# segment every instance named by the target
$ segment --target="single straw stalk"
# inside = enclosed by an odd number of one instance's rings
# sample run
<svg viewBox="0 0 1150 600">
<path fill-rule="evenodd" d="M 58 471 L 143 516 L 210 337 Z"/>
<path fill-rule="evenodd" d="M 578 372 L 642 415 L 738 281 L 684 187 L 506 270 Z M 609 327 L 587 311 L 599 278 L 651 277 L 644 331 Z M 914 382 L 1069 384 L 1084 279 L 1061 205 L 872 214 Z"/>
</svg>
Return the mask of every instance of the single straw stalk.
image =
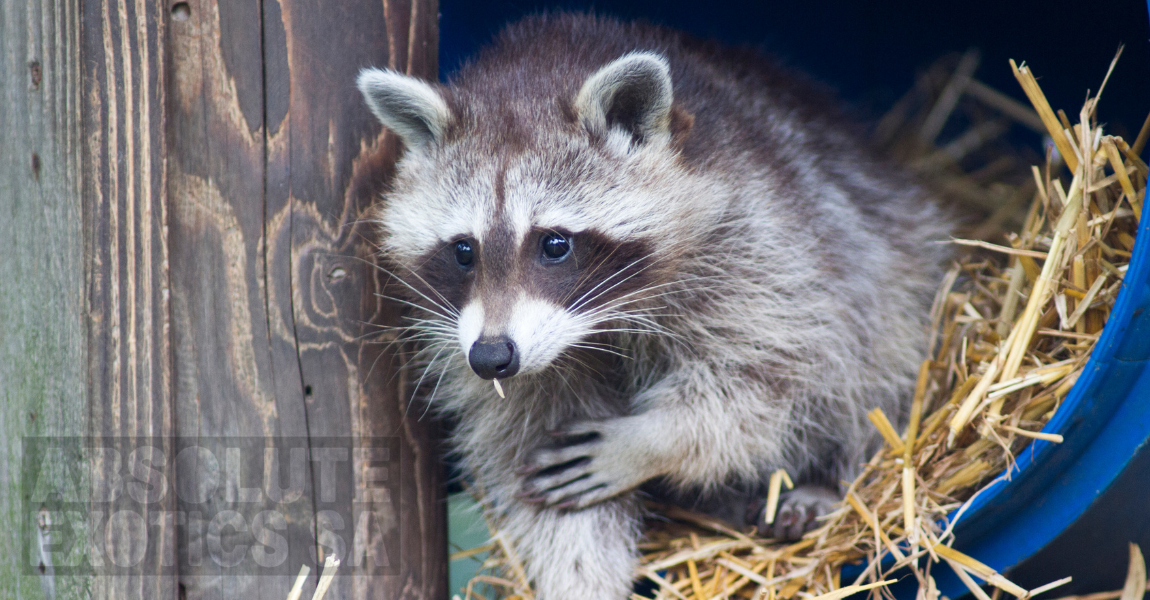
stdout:
<svg viewBox="0 0 1150 600">
<path fill-rule="evenodd" d="M 781 469 L 774 471 L 769 479 L 768 490 L 768 496 L 765 511 L 765 522 L 771 524 L 774 522 L 783 483 L 787 485 L 788 489 L 794 489 L 794 484 L 785 470 Z"/>
<path fill-rule="evenodd" d="M 1020 68 L 1014 60 L 1010 59 L 1010 64 L 1015 76 L 1046 127 L 1063 159 L 1072 171 L 1076 171 L 1078 166 L 1075 154 L 1061 124 L 1051 108 L 1036 80 L 1025 63 Z"/>
<path fill-rule="evenodd" d="M 917 379 L 911 410 L 910 420 L 904 442 L 902 482 L 904 530 L 910 533 L 913 542 L 915 529 L 914 484 L 915 476 L 912 464 L 913 454 L 927 388 L 930 382 L 930 373 L 932 362 L 929 358 L 921 363 Z"/>
<path fill-rule="evenodd" d="M 1013 341 L 1013 346 L 1006 349 L 1009 354 L 1001 373 L 999 381 L 1004 381 L 1014 377 L 1022 361 L 1036 328 L 1041 309 L 1049 299 L 1052 284 L 1056 273 L 1061 271 L 1064 266 L 1055 257 L 1062 255 L 1071 227 L 1077 222 L 1077 216 L 1082 204 L 1082 192 L 1083 171 L 1079 170 L 1075 174 L 1067 200 L 1050 245 L 1049 258 L 1044 264 L 1040 275 L 1017 327 L 1021 332 Z"/>
</svg>

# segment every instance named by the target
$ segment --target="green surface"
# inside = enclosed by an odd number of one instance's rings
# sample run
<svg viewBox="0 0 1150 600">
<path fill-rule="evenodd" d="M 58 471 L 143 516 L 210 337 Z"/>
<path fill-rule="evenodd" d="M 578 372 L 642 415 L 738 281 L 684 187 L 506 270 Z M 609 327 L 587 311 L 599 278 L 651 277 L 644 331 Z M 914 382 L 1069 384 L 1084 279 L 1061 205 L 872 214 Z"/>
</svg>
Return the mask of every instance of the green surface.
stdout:
<svg viewBox="0 0 1150 600">
<path fill-rule="evenodd" d="M 42 463 L 35 486 L 24 480 L 24 436 L 82 436 L 87 430 L 84 274 L 79 166 L 78 59 L 74 54 L 78 24 L 75 4 L 49 1 L 0 0 L 0 233 L 0 598 L 86 598 L 92 596 L 88 578 L 57 576 L 52 564 L 43 565 L 38 546 L 41 537 L 74 550 L 71 559 L 83 560 L 87 530 L 64 527 L 69 519 L 49 498 L 75 499 L 77 489 L 86 490 L 86 469 L 77 470 L 79 481 L 72 481 L 59 461 Z M 39 528 L 38 512 L 51 519 L 52 528 Z"/>
<path fill-rule="evenodd" d="M 469 493 L 461 492 L 448 497 L 448 526 L 449 548 L 451 553 L 484 545 L 489 541 L 489 533 L 477 504 Z M 463 595 L 462 591 L 488 554 L 485 552 L 475 556 L 451 561 L 449 565 L 449 589 L 451 594 Z"/>
</svg>

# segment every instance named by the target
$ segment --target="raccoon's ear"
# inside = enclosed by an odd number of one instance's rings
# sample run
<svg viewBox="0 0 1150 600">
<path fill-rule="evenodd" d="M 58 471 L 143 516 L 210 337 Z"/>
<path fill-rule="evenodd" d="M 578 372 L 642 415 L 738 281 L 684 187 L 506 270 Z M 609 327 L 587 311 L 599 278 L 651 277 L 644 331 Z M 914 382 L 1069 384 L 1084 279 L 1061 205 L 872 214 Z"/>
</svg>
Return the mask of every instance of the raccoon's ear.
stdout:
<svg viewBox="0 0 1150 600">
<path fill-rule="evenodd" d="M 357 86 L 364 96 L 369 107 L 383 125 L 397 134 L 409 150 L 417 150 L 441 140 L 451 116 L 450 110 L 441 95 L 428 84 L 418 79 L 389 70 L 370 68 L 361 71 L 357 79 Z"/>
<path fill-rule="evenodd" d="M 584 125 L 593 133 L 605 134 L 614 127 L 619 127 L 631 134 L 635 141 L 642 142 L 667 134 L 669 130 L 673 95 L 668 63 L 664 57 L 654 52 L 634 52 L 625 55 L 601 68 L 587 79 L 576 97 L 575 108 Z"/>
</svg>

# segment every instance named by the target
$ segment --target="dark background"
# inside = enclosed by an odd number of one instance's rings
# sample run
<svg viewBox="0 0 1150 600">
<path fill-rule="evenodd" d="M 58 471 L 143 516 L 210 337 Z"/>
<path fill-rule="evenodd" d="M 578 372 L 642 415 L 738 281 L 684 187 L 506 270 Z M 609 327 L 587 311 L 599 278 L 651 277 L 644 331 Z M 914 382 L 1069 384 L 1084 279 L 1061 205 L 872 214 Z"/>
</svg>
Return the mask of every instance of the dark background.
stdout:
<svg viewBox="0 0 1150 600">
<path fill-rule="evenodd" d="M 1150 22 L 1144 0 L 1021 2 L 1009 0 L 971 0 L 947 3 L 925 0 L 866 1 L 721 2 L 637 0 L 610 2 L 519 0 L 440 0 L 440 74 L 445 80 L 504 24 L 524 14 L 553 9 L 589 10 L 626 19 L 645 19 L 734 44 L 750 45 L 831 86 L 864 119 L 875 120 L 913 85 L 916 74 L 944 55 L 978 47 L 983 58 L 975 78 L 1029 105 L 1011 72 L 1007 59 L 1030 64 L 1054 110 L 1064 109 L 1074 123 L 1088 88 L 1096 91 L 1120 43 L 1126 48 L 1103 94 L 1097 115 L 1109 132 L 1133 140 L 1150 110 Z M 1072 573 L 1075 582 L 1045 595 L 1051 597 L 1121 588 L 1127 565 L 1127 541 L 1136 541 L 1150 554 L 1150 450 L 1143 449 L 1116 483 L 1079 520 L 1039 554 L 1019 566 L 1010 576 L 1029 589 Z M 1039 145 L 1037 135 L 1024 142 Z M 1029 136 L 1016 127 L 1014 136 Z"/>
<path fill-rule="evenodd" d="M 1110 126 L 1107 131 L 1133 139 L 1150 109 L 1150 25 L 1144 0 L 1023 2 L 1008 0 L 972 0 L 946 3 L 927 0 L 859 1 L 721 2 L 638 0 L 609 2 L 524 0 L 440 0 L 440 74 L 444 79 L 506 22 L 528 13 L 556 9 L 589 10 L 626 19 L 645 19 L 730 43 L 754 46 L 836 88 L 842 97 L 864 115 L 876 118 L 912 85 L 917 72 L 945 54 L 975 47 L 982 51 L 982 62 L 975 76 L 982 81 L 1025 102 L 1007 61 L 1011 58 L 1031 65 L 1054 109 L 1064 109 L 1074 122 L 1088 88 L 1096 91 L 1119 44 L 1127 46 L 1100 102 L 1099 119 Z"/>
</svg>

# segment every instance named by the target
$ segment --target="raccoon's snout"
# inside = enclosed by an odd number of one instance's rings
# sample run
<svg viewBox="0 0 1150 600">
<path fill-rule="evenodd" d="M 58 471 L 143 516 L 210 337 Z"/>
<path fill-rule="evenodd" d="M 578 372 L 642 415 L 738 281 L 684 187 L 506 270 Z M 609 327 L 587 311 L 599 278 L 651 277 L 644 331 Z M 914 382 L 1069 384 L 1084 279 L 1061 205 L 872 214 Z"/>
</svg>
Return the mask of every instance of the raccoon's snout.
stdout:
<svg viewBox="0 0 1150 600">
<path fill-rule="evenodd" d="M 515 375 L 519 369 L 519 353 L 514 342 L 507 337 L 502 336 L 494 338 L 480 339 L 473 344 L 468 354 L 468 360 L 471 367 L 478 376 L 484 379 L 490 380 L 497 377 L 501 379 Z"/>
</svg>

